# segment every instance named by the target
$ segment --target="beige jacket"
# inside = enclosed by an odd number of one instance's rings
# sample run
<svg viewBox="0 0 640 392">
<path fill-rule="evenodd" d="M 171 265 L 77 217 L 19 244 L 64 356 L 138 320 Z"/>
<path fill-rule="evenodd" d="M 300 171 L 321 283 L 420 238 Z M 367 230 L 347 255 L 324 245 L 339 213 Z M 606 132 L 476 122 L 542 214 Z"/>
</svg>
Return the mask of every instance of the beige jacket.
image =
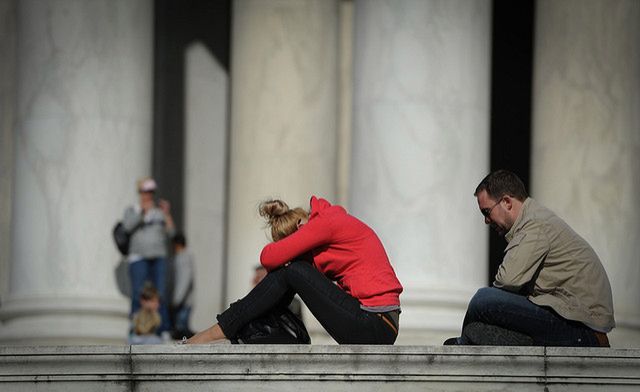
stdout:
<svg viewBox="0 0 640 392">
<path fill-rule="evenodd" d="M 494 286 L 511 291 L 527 294 L 530 301 L 541 306 L 549 306 L 564 318 L 581 322 L 597 331 L 608 332 L 615 326 L 611 286 L 604 268 L 595 252 L 588 243 L 570 228 L 563 220 L 531 198 L 527 198 L 519 215 L 510 231 L 505 236 L 508 244 L 504 252 L 504 258 L 495 277 Z"/>
</svg>

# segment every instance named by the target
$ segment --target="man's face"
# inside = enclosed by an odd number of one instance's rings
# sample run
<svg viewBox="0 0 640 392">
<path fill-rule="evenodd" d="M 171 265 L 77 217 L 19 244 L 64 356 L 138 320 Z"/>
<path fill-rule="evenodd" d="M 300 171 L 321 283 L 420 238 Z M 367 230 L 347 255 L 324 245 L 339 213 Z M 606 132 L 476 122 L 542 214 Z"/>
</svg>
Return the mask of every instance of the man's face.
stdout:
<svg viewBox="0 0 640 392">
<path fill-rule="evenodd" d="M 513 220 L 512 220 L 508 210 L 504 207 L 505 201 L 503 197 L 497 200 L 490 197 L 484 189 L 477 194 L 478 205 L 481 213 L 484 217 L 485 222 L 501 236 L 504 236 L 511 228 L 513 224 Z"/>
</svg>

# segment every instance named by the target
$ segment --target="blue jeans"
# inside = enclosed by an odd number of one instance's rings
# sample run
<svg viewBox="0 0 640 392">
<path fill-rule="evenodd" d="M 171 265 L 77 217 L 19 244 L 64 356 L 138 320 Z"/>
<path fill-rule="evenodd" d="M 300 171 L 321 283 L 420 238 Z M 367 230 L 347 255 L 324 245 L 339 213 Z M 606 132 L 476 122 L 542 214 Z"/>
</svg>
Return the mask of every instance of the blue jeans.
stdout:
<svg viewBox="0 0 640 392">
<path fill-rule="evenodd" d="M 539 306 L 530 301 L 524 296 L 493 287 L 480 288 L 471 300 L 463 323 L 463 327 L 473 322 L 480 322 L 500 327 L 505 329 L 522 333 L 531 337 L 535 345 L 542 346 L 600 346 L 593 330 L 580 322 L 564 319 L 549 307 Z"/>
<path fill-rule="evenodd" d="M 174 330 L 182 332 L 186 331 L 190 331 L 189 325 L 189 321 L 191 310 L 191 306 L 183 306 L 175 310 L 174 319 Z"/>
<path fill-rule="evenodd" d="M 131 316 L 137 312 L 140 308 L 140 295 L 146 281 L 150 281 L 158 291 L 160 298 L 160 307 L 159 311 L 161 318 L 161 325 L 158 329 L 158 333 L 170 330 L 170 322 L 168 308 L 166 302 L 166 260 L 162 257 L 148 259 L 142 259 L 129 264 L 129 273 L 131 280 L 132 297 L 131 298 Z"/>
<path fill-rule="evenodd" d="M 220 327 L 228 339 L 234 339 L 239 329 L 249 322 L 278 308 L 288 306 L 297 292 L 311 312 L 330 335 L 340 344 L 393 344 L 397 336 L 397 325 L 390 326 L 387 314 L 387 322 L 378 314 L 361 310 L 359 301 L 345 292 L 308 262 L 304 261 L 294 261 L 288 265 L 268 273 L 263 280 L 250 291 L 248 295 L 234 303 L 225 311 L 217 317 Z"/>
</svg>

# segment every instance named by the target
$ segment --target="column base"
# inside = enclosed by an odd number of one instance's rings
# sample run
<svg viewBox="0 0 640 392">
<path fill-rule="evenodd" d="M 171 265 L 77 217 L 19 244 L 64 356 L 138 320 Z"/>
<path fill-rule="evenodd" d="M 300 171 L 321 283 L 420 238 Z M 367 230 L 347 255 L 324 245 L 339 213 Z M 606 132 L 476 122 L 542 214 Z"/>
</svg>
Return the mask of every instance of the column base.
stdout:
<svg viewBox="0 0 640 392">
<path fill-rule="evenodd" d="M 616 322 L 616 327 L 608 334 L 611 347 L 621 348 L 640 347 L 640 317 L 633 314 L 626 314 L 622 312 L 615 314 Z"/>
<path fill-rule="evenodd" d="M 423 345 L 441 345 L 448 337 L 459 336 L 467 306 L 476 289 L 451 289 L 447 290 L 431 288 L 424 288 L 407 285 L 401 297 L 402 307 L 402 312 L 400 320 L 400 334 L 396 344 Z"/>
<path fill-rule="evenodd" d="M 26 299 L 10 299 L 0 309 L 0 345 L 44 345 L 95 344 L 126 344 L 129 325 L 128 316 L 128 301 L 124 299 L 82 298 L 30 298 Z"/>
</svg>

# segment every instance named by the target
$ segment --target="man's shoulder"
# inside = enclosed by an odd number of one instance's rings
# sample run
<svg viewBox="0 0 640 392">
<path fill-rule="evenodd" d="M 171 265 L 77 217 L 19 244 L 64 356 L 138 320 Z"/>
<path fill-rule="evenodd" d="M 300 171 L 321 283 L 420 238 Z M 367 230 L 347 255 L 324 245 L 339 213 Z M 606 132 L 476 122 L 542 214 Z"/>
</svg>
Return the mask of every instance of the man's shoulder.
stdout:
<svg viewBox="0 0 640 392">
<path fill-rule="evenodd" d="M 513 233 L 511 241 L 515 241 L 519 238 L 521 238 L 535 232 L 547 234 L 551 229 L 550 227 L 553 223 L 553 217 L 557 216 L 550 210 L 533 199 L 528 197 L 525 201 L 522 214 L 518 221 Z"/>
<path fill-rule="evenodd" d="M 535 222 L 539 224 L 547 224 L 554 219 L 560 219 L 552 210 L 541 204 L 532 198 L 528 198 L 526 202 L 526 220 L 529 221 Z"/>
<path fill-rule="evenodd" d="M 141 210 L 140 206 L 137 204 L 131 204 L 127 206 L 124 211 L 125 215 L 130 214 L 139 214 Z"/>
<path fill-rule="evenodd" d="M 531 205 L 535 207 L 531 212 L 531 217 L 530 217 L 532 224 L 530 227 L 539 227 L 546 234 L 549 239 L 557 239 L 563 241 L 571 240 L 572 241 L 578 238 L 582 241 L 584 241 L 566 221 L 550 209 L 536 202 Z"/>
</svg>

